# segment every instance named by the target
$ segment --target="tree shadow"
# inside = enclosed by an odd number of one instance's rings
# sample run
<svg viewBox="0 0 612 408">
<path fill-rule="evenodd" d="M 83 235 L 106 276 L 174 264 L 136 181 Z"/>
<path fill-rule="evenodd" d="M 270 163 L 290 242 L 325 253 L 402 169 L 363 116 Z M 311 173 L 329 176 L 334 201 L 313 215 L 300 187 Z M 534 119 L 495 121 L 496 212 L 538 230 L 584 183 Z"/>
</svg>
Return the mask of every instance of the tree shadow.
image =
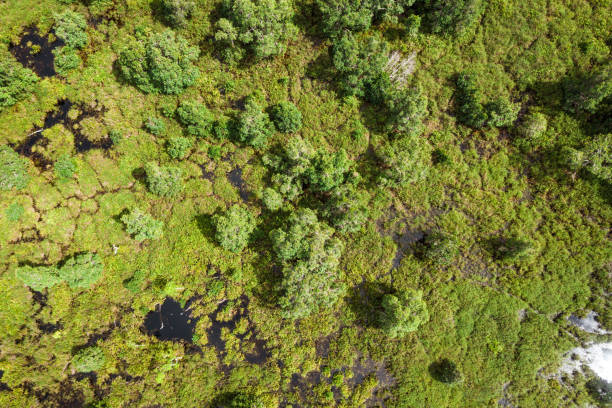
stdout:
<svg viewBox="0 0 612 408">
<path fill-rule="evenodd" d="M 461 375 L 455 363 L 446 358 L 444 358 L 430 364 L 428 368 L 428 371 L 432 378 L 438 381 L 443 383 L 448 384 L 454 383 L 460 380 Z"/>
<path fill-rule="evenodd" d="M 215 242 L 215 228 L 213 220 L 214 215 L 220 214 L 220 208 L 212 214 L 201 214 L 194 217 L 198 228 L 204 237 L 208 239 L 213 242 Z"/>
<path fill-rule="evenodd" d="M 358 323 L 366 327 L 379 328 L 378 312 L 382 310 L 380 306 L 382 301 L 382 297 L 386 294 L 395 292 L 392 287 L 384 283 L 376 282 L 364 282 L 351 289 L 347 302 L 351 310 L 355 315 Z"/>
</svg>

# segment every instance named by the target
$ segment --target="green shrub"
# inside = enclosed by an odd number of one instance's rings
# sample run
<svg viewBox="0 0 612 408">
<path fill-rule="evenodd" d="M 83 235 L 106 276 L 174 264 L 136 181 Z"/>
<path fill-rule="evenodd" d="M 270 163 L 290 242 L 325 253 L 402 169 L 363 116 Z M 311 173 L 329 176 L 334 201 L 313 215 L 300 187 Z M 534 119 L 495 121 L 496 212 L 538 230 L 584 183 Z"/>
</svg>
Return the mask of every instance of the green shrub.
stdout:
<svg viewBox="0 0 612 408">
<path fill-rule="evenodd" d="M 457 36 L 462 34 L 472 27 L 482 14 L 485 8 L 486 3 L 481 0 L 423 0 L 421 6 L 425 14 L 425 19 L 432 32 L 440 34 Z"/>
<path fill-rule="evenodd" d="M 153 162 L 148 162 L 144 167 L 147 185 L 150 191 L 154 194 L 165 197 L 174 197 L 182 191 L 183 186 L 182 177 L 183 173 L 180 168 L 167 166 L 159 166 Z"/>
<path fill-rule="evenodd" d="M 213 125 L 213 134 L 216 139 L 220 140 L 224 140 L 230 138 L 230 122 L 228 118 L 223 117 L 215 121 Z"/>
<path fill-rule="evenodd" d="M 84 373 L 96 371 L 100 369 L 104 366 L 105 362 L 105 357 L 103 352 L 101 348 L 97 346 L 92 346 L 81 350 L 72 358 L 72 363 L 76 371 Z"/>
<path fill-rule="evenodd" d="M 125 224 L 127 232 L 137 241 L 142 241 L 148 239 L 156 240 L 162 236 L 164 223 L 155 219 L 140 209 L 139 208 L 135 208 L 121 217 L 121 221 Z"/>
<path fill-rule="evenodd" d="M 326 200 L 323 213 L 334 227 L 343 232 L 355 232 L 361 229 L 369 217 L 368 200 L 368 195 L 351 184 L 347 184 L 335 189 L 331 191 L 328 199 Z"/>
<path fill-rule="evenodd" d="M 142 289 L 143 284 L 146 279 L 146 275 L 143 270 L 139 269 L 129 278 L 123 281 L 123 286 L 133 294 L 139 293 Z"/>
<path fill-rule="evenodd" d="M 467 73 L 463 73 L 458 76 L 456 83 L 457 87 L 458 120 L 465 125 L 475 128 L 483 127 L 488 118 L 487 112 L 480 102 L 481 96 L 474 77 L 472 74 Z"/>
<path fill-rule="evenodd" d="M 344 183 L 349 173 L 352 163 L 344 149 L 341 149 L 334 153 L 329 153 L 323 150 L 318 151 L 312 159 L 310 165 L 306 170 L 305 174 L 307 182 L 312 190 L 316 192 L 327 192 L 339 186 Z"/>
<path fill-rule="evenodd" d="M 340 241 L 332 237 L 334 230 L 326 224 L 318 221 L 316 214 L 311 209 L 300 209 L 295 213 L 289 216 L 286 227 L 273 230 L 269 235 L 277 258 L 283 265 L 283 276 L 281 284 L 282 297 L 279 301 L 284 317 L 295 319 L 305 317 L 320 310 L 334 305 L 343 294 L 346 289 L 338 277 L 337 269 L 343 246 Z"/>
<path fill-rule="evenodd" d="M 193 144 L 189 138 L 181 137 L 173 137 L 168 140 L 167 147 L 167 151 L 170 156 L 175 159 L 184 159 L 191 148 Z"/>
<path fill-rule="evenodd" d="M 546 116 L 542 113 L 537 112 L 533 112 L 528 114 L 523 118 L 522 123 L 518 126 L 517 131 L 520 136 L 524 138 L 529 142 L 538 145 L 538 142 L 542 135 L 546 132 L 548 125 L 548 121 Z"/>
<path fill-rule="evenodd" d="M 16 202 L 10 205 L 5 212 L 5 214 L 6 218 L 10 221 L 15 222 L 19 221 L 23 215 L 25 211 L 24 207 L 18 203 Z"/>
<path fill-rule="evenodd" d="M 17 268 L 15 272 L 15 276 L 32 289 L 36 291 L 42 291 L 43 289 L 52 287 L 61 282 L 62 280 L 59 275 L 59 271 L 57 267 L 53 266 L 34 266 L 24 265 Z"/>
<path fill-rule="evenodd" d="M 253 95 L 247 98 L 244 111 L 239 114 L 236 126 L 236 139 L 241 142 L 245 143 L 256 148 L 262 147 L 266 144 L 267 140 L 273 133 L 273 125 L 268 116 Z"/>
<path fill-rule="evenodd" d="M 587 382 L 586 387 L 589 392 L 593 397 L 597 401 L 603 404 L 608 404 L 612 403 L 612 383 L 606 381 L 600 378 L 594 378 Z"/>
<path fill-rule="evenodd" d="M 149 117 L 145 123 L 144 124 L 145 129 L 154 135 L 159 136 L 164 134 L 166 130 L 166 126 L 164 120 L 159 118 L 153 117 Z"/>
<path fill-rule="evenodd" d="M 24 188 L 28 185 L 30 178 L 29 174 L 27 172 L 27 160 L 21 157 L 8 146 L 0 146 L 0 190 L 8 191 L 14 188 L 20 190 Z"/>
<path fill-rule="evenodd" d="M 426 235 L 423 243 L 419 251 L 422 258 L 438 266 L 445 266 L 451 263 L 459 253 L 458 244 L 454 238 L 441 232 L 437 231 Z"/>
<path fill-rule="evenodd" d="M 392 131 L 402 133 L 409 136 L 418 136 L 423 132 L 424 126 L 422 121 L 427 111 L 427 100 L 419 87 L 407 89 L 396 89 L 388 94 L 385 99 L 387 110 L 387 128 Z"/>
<path fill-rule="evenodd" d="M 278 131 L 285 133 L 294 133 L 300 130 L 302 123 L 302 117 L 301 113 L 293 103 L 287 101 L 283 101 L 276 105 L 271 110 L 271 117 Z"/>
<path fill-rule="evenodd" d="M 59 277 L 64 281 L 72 288 L 88 288 L 100 279 L 103 272 L 103 265 L 99 256 L 94 253 L 82 253 L 74 256 L 65 261 L 59 269 Z"/>
<path fill-rule="evenodd" d="M 77 68 L 81 65 L 81 59 L 74 49 L 67 47 L 59 47 L 61 48 L 56 48 L 52 51 L 54 55 L 54 66 L 57 73 L 63 76 L 68 76 L 69 71 L 73 70 Z"/>
<path fill-rule="evenodd" d="M 231 398 L 228 404 L 222 406 L 229 408 L 264 408 L 265 406 L 264 402 L 258 397 L 250 394 L 238 393 Z"/>
<path fill-rule="evenodd" d="M 514 104 L 503 98 L 498 98 L 498 99 L 487 104 L 485 108 L 486 109 L 488 118 L 487 125 L 495 127 L 507 127 L 512 125 L 517 119 L 520 108 L 520 104 Z"/>
<path fill-rule="evenodd" d="M 262 194 L 262 200 L 266 208 L 271 211 L 276 211 L 281 208 L 283 203 L 283 199 L 281 195 L 275 190 L 271 188 L 266 188 Z"/>
<path fill-rule="evenodd" d="M 120 72 L 127 82 L 135 86 L 143 92 L 148 93 L 179 94 L 186 88 L 194 84 L 199 74 L 199 70 L 192 64 L 199 57 L 199 48 L 190 46 L 184 38 L 175 34 L 171 29 L 160 33 L 151 34 L 142 38 L 132 40 L 129 45 L 121 50 L 117 61 Z"/>
<path fill-rule="evenodd" d="M 160 11 L 166 23 L 174 27 L 181 27 L 185 25 L 195 9 L 195 3 L 190 0 L 160 0 Z"/>
<path fill-rule="evenodd" d="M 33 91 L 35 85 L 38 80 L 38 78 L 31 70 L 24 68 L 17 62 L 11 58 L 0 57 L 0 112 L 5 108 L 12 106 L 16 103 L 24 98 Z"/>
<path fill-rule="evenodd" d="M 257 60 L 285 53 L 288 40 L 294 39 L 298 29 L 292 24 L 293 12 L 292 4 L 287 0 L 224 0 L 222 4 L 224 18 L 220 19 L 216 24 L 215 39 L 223 48 L 222 53 L 223 58 L 229 62 L 235 62 L 244 58 L 248 52 L 252 54 Z"/>
<path fill-rule="evenodd" d="M 612 133 L 604 135 L 599 135 L 586 144 L 582 149 L 564 148 L 562 152 L 568 165 L 573 171 L 577 171 L 581 169 L 585 169 L 598 177 L 609 182 L 612 181 Z"/>
<path fill-rule="evenodd" d="M 219 160 L 217 159 L 221 158 L 221 152 L 222 154 L 221 146 L 215 145 L 209 146 L 207 153 L 210 158 L 214 160 Z"/>
<path fill-rule="evenodd" d="M 55 20 L 55 33 L 57 37 L 64 41 L 65 47 L 73 49 L 79 49 L 84 47 L 88 41 L 88 37 L 86 32 L 87 24 L 85 17 L 80 14 L 70 10 L 67 10 L 61 14 L 57 14 L 54 16 Z"/>
<path fill-rule="evenodd" d="M 568 78 L 563 82 L 565 98 L 564 108 L 568 111 L 575 113 L 582 112 L 593 113 L 597 111 L 600 105 L 604 100 L 612 95 L 612 62 L 608 61 L 607 63 L 600 67 L 593 69 L 592 73 L 580 75 L 576 78 Z"/>
<path fill-rule="evenodd" d="M 377 153 L 383 168 L 383 173 L 380 178 L 380 182 L 384 185 L 399 186 L 416 182 L 425 178 L 429 171 L 431 155 L 430 153 L 431 149 L 427 142 L 421 138 L 413 135 L 400 138 L 384 145 Z"/>
<path fill-rule="evenodd" d="M 212 219 L 216 229 L 216 240 L 226 250 L 237 253 L 244 249 L 247 245 L 250 237 L 256 225 L 254 215 L 247 209 L 238 205 L 233 205 L 222 215 L 217 215 Z"/>
<path fill-rule="evenodd" d="M 77 169 L 76 161 L 70 156 L 66 154 L 60 156 L 54 165 L 54 171 L 58 179 L 63 180 L 67 180 L 71 178 Z"/>
<path fill-rule="evenodd" d="M 383 311 L 380 316 L 380 321 L 381 327 L 385 334 L 391 338 L 403 337 L 407 334 L 417 330 L 419 326 L 429 320 L 429 315 L 425 301 L 422 298 L 422 292 L 411 289 L 407 289 L 395 295 L 385 294 L 382 299 L 382 305 Z"/>
<path fill-rule="evenodd" d="M 420 16 L 415 14 L 411 14 L 406 18 L 405 23 L 404 22 L 405 26 L 406 35 L 408 38 L 415 37 L 418 33 L 421 26 L 421 18 Z"/>
<path fill-rule="evenodd" d="M 180 123 L 186 126 L 187 133 L 199 137 L 206 137 L 210 135 L 213 127 L 214 119 L 212 115 L 204 105 L 193 101 L 183 101 L 177 109 L 177 113 Z"/>
</svg>

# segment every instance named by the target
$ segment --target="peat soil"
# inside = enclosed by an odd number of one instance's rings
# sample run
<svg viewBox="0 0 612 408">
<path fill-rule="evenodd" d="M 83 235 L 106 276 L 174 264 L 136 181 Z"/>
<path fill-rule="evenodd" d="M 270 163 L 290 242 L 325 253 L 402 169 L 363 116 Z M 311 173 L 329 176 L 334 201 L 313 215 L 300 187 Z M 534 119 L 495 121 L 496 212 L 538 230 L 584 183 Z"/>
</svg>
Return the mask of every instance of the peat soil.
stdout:
<svg viewBox="0 0 612 408">
<path fill-rule="evenodd" d="M 55 76 L 54 57 L 53 50 L 64 45 L 64 43 L 61 39 L 57 38 L 52 42 L 49 41 L 49 35 L 41 36 L 37 27 L 30 27 L 25 29 L 18 44 L 12 45 L 9 49 L 12 55 L 25 67 L 30 69 L 35 72 L 38 76 L 42 78 Z M 54 34 L 52 30 L 49 34 Z"/>
<path fill-rule="evenodd" d="M 245 182 L 242 176 L 243 170 L 239 167 L 235 168 L 226 174 L 229 181 L 234 187 L 238 189 L 239 195 L 243 202 L 248 201 L 249 197 L 249 193 Z"/>
</svg>

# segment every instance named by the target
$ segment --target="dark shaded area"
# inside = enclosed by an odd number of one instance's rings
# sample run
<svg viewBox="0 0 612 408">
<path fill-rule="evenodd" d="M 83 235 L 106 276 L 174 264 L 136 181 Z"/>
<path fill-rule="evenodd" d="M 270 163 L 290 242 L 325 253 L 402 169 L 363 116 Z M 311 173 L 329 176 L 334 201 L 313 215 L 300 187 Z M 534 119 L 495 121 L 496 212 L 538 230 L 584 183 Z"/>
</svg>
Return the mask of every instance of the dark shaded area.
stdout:
<svg viewBox="0 0 612 408">
<path fill-rule="evenodd" d="M 48 146 L 49 140 L 42 135 L 42 129 L 31 134 L 20 144 L 14 147 L 14 150 L 21 155 L 30 158 L 37 168 L 44 170 L 52 165 L 52 161 L 47 158 L 41 153 L 35 150 L 35 146 L 42 147 Z"/>
<path fill-rule="evenodd" d="M 61 323 L 57 323 L 55 324 L 47 322 L 42 321 L 41 319 L 36 319 L 37 326 L 43 333 L 47 334 L 51 334 L 61 329 L 62 327 Z"/>
<path fill-rule="evenodd" d="M 428 370 L 430 374 L 435 380 L 448 384 L 454 383 L 460 380 L 461 375 L 455 363 L 445 358 L 437 361 L 429 365 Z"/>
<path fill-rule="evenodd" d="M 10 391 L 11 389 L 7 384 L 1 381 L 2 378 L 4 374 L 4 371 L 2 370 L 0 370 L 0 391 Z"/>
<path fill-rule="evenodd" d="M 41 36 L 37 27 L 32 27 L 25 29 L 20 40 L 19 44 L 13 45 L 9 49 L 12 54 L 23 66 L 32 70 L 41 78 L 50 77 L 56 75 L 54 64 L 54 58 L 53 49 L 65 45 L 61 39 L 57 38 L 53 42 L 49 42 L 49 35 Z M 53 34 L 52 30 L 49 34 Z"/>
<path fill-rule="evenodd" d="M 355 315 L 358 323 L 364 326 L 378 328 L 379 324 L 378 312 L 382 310 L 380 306 L 384 295 L 393 292 L 393 288 L 384 283 L 376 282 L 364 282 L 354 287 L 351 291 L 347 303 Z"/>
<path fill-rule="evenodd" d="M 227 173 L 227 177 L 231 184 L 238 189 L 239 195 L 243 202 L 246 202 L 249 198 L 249 192 L 247 191 L 246 184 L 242 177 L 242 169 L 239 167 L 234 168 L 234 169 Z"/>
<path fill-rule="evenodd" d="M 392 261 L 392 269 L 399 267 L 401 261 L 406 254 L 409 249 L 415 250 L 412 246 L 423 241 L 425 237 L 425 233 L 420 230 L 413 230 L 406 228 L 403 233 L 394 235 L 394 240 L 398 245 L 398 247 L 394 258 Z"/>
<path fill-rule="evenodd" d="M 148 335 L 152 335 L 161 340 L 166 340 L 175 341 L 182 340 L 192 344 L 196 322 L 200 318 L 191 318 L 190 313 L 188 310 L 191 301 L 187 302 L 184 309 L 175 299 L 167 297 L 162 305 L 157 305 L 156 310 L 148 313 L 145 319 L 144 326 L 144 330 Z"/>
<path fill-rule="evenodd" d="M 591 394 L 594 399 L 603 404 L 608 404 L 612 403 L 612 383 L 611 383 L 599 378 L 595 378 L 588 381 L 586 385 L 587 391 Z"/>
<path fill-rule="evenodd" d="M 267 350 L 265 341 L 257 338 L 257 334 L 253 323 L 247 314 L 247 310 L 249 299 L 243 295 L 240 299 L 240 303 L 234 306 L 236 310 L 230 321 L 218 321 L 218 314 L 228 306 L 227 301 L 220 303 L 216 310 L 209 315 L 212 324 L 207 330 L 208 343 L 212 345 L 223 355 L 225 355 L 225 341 L 221 338 L 222 329 L 226 328 L 233 332 L 237 324 L 242 318 L 246 318 L 249 323 L 249 327 L 244 334 L 234 334 L 240 341 L 242 346 L 248 346 L 250 342 L 253 346 L 253 353 L 245 353 L 245 360 L 252 364 L 263 364 L 271 357 L 271 353 Z"/>
<path fill-rule="evenodd" d="M 206 179 L 212 182 L 214 178 L 214 173 L 213 171 L 209 171 L 206 169 L 206 165 L 202 164 L 198 166 L 201 168 L 202 174 L 202 178 Z"/>
</svg>

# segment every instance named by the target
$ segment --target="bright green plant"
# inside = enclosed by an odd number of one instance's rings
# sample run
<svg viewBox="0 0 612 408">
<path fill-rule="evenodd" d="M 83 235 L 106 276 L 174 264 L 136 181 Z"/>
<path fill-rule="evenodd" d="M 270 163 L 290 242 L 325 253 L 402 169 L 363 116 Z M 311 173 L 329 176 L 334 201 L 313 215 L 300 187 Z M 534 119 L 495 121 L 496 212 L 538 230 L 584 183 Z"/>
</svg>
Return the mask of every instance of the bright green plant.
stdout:
<svg viewBox="0 0 612 408">
<path fill-rule="evenodd" d="M 26 187 L 29 182 L 30 177 L 27 171 L 27 160 L 21 157 L 8 146 L 0 146 L 0 190 L 8 191 L 14 188 L 20 190 Z"/>
<path fill-rule="evenodd" d="M 215 39 L 222 47 L 222 57 L 229 62 L 240 61 L 250 52 L 256 60 L 282 54 L 286 51 L 287 42 L 295 37 L 298 29 L 292 24 L 293 12 L 293 7 L 289 0 L 223 0 L 222 7 L 224 16 L 216 23 Z"/>
<path fill-rule="evenodd" d="M 96 346 L 90 346 L 79 351 L 72 359 L 72 363 L 76 371 L 80 372 L 85 373 L 96 371 L 102 368 L 106 361 L 105 356 L 103 351 L 100 347 Z"/>
<path fill-rule="evenodd" d="M 190 138 L 182 137 L 178 137 L 174 137 L 169 139 L 167 145 L 167 151 L 170 157 L 177 159 L 184 159 L 191 148 L 193 144 Z"/>
<path fill-rule="evenodd" d="M 24 210 L 23 206 L 16 202 L 13 202 L 7 209 L 5 213 L 6 218 L 10 221 L 15 222 L 19 221 L 23 215 L 25 210 Z"/>
<path fill-rule="evenodd" d="M 267 139 L 273 134 L 273 125 L 269 118 L 268 114 L 264 111 L 254 95 L 247 98 L 244 111 L 239 114 L 236 127 L 236 132 L 235 136 L 238 141 L 245 143 L 256 148 L 263 147 L 266 143 Z"/>
<path fill-rule="evenodd" d="M 0 57 L 0 112 L 5 108 L 12 106 L 20 100 L 21 100 L 34 90 L 34 86 L 38 82 L 38 78 L 31 70 L 24 68 L 12 58 L 4 57 Z"/>
<path fill-rule="evenodd" d="M 380 325 L 385 334 L 391 338 L 403 337 L 409 333 L 416 331 L 418 327 L 429 320 L 429 315 L 426 303 L 422 298 L 422 292 L 411 289 L 408 289 L 400 292 L 396 295 L 387 294 L 382 297 L 382 306 L 383 310 L 380 316 Z"/>
<path fill-rule="evenodd" d="M 338 151 L 331 154 L 323 150 L 317 152 L 310 164 L 305 173 L 308 183 L 313 191 L 326 192 L 331 190 L 341 185 L 345 181 L 350 169 L 352 162 L 343 148 Z"/>
<path fill-rule="evenodd" d="M 183 173 L 180 168 L 168 166 L 160 166 L 153 162 L 148 162 L 144 167 L 146 178 L 147 186 L 152 193 L 163 197 L 173 197 L 177 195 L 182 191 L 183 187 L 182 177 Z"/>
<path fill-rule="evenodd" d="M 58 158 L 54 165 L 54 171 L 58 179 L 63 180 L 67 180 L 71 178 L 77 169 L 77 165 L 75 160 L 70 155 L 64 154 Z"/>
<path fill-rule="evenodd" d="M 400 88 L 388 93 L 386 97 L 387 117 L 387 129 L 411 136 L 419 136 L 423 131 L 424 127 L 422 120 L 427 111 L 427 100 L 422 93 L 421 88 Z"/>
<path fill-rule="evenodd" d="M 517 132 L 521 137 L 525 138 L 528 142 L 537 144 L 542 135 L 546 132 L 548 126 L 548 122 L 547 117 L 543 113 L 537 112 L 527 114 L 522 120 L 522 123 L 517 127 Z"/>
<path fill-rule="evenodd" d="M 404 185 L 422 180 L 428 173 L 430 165 L 431 154 L 430 153 L 431 149 L 427 142 L 417 136 L 406 136 L 399 139 L 389 142 L 380 149 L 377 154 L 381 161 L 384 169 L 380 179 L 381 182 L 386 185 Z"/>
<path fill-rule="evenodd" d="M 262 200 L 267 209 L 271 211 L 276 211 L 281 208 L 283 203 L 283 199 L 281 195 L 275 190 L 271 188 L 266 188 L 262 194 Z"/>
<path fill-rule="evenodd" d="M 88 37 L 86 32 L 87 24 L 85 17 L 83 15 L 68 9 L 61 14 L 56 14 L 55 17 L 56 22 L 55 31 L 56 36 L 64 41 L 66 47 L 73 49 L 79 49 L 84 47 L 88 41 Z"/>
<path fill-rule="evenodd" d="M 492 102 L 488 103 L 485 107 L 487 111 L 488 121 L 486 125 L 496 127 L 507 127 L 512 125 L 517 119 L 520 108 L 520 104 L 514 104 L 503 98 L 499 98 Z"/>
<path fill-rule="evenodd" d="M 438 231 L 432 233 L 427 234 L 421 247 L 419 252 L 420 252 L 422 258 L 434 264 L 434 265 L 443 266 L 449 265 L 459 253 L 457 242 L 453 237 Z"/>
<path fill-rule="evenodd" d="M 446 35 L 457 36 L 462 34 L 475 24 L 482 14 L 485 8 L 486 3 L 481 0 L 422 0 L 422 7 L 426 13 L 424 17 L 431 31 L 435 33 Z"/>
<path fill-rule="evenodd" d="M 153 117 L 149 117 L 145 123 L 144 124 L 145 129 L 154 135 L 159 136 L 164 134 L 166 130 L 166 128 L 164 120 L 160 118 Z"/>
<path fill-rule="evenodd" d="M 61 282 L 63 278 L 60 278 L 58 268 L 54 266 L 36 266 L 23 265 L 15 269 L 15 276 L 32 289 L 36 291 L 41 291 L 46 288 L 50 288 Z"/>
<path fill-rule="evenodd" d="M 361 228 L 367 220 L 369 215 L 368 202 L 368 195 L 363 191 L 358 189 L 352 184 L 346 184 L 331 191 L 329 198 L 325 201 L 324 214 L 332 226 L 343 232 L 355 232 L 361 229 Z"/>
<path fill-rule="evenodd" d="M 213 127 L 214 119 L 212 115 L 206 107 L 205 105 L 194 101 L 185 101 L 180 104 L 177 110 L 178 119 L 182 124 L 186 126 L 187 133 L 199 137 L 206 137 L 210 135 Z"/>
<path fill-rule="evenodd" d="M 139 208 L 135 208 L 121 217 L 121 221 L 125 224 L 127 232 L 134 237 L 135 240 L 140 241 L 151 239 L 153 240 L 158 239 L 162 236 L 164 223 L 155 219 L 140 209 Z"/>
<path fill-rule="evenodd" d="M 190 46 L 184 38 L 175 34 L 171 29 L 164 32 L 141 36 L 137 39 L 133 39 L 130 44 L 120 51 L 118 61 L 118 67 L 125 80 L 135 86 L 143 92 L 148 93 L 179 94 L 186 88 L 194 84 L 199 75 L 199 70 L 192 64 L 199 57 L 199 48 Z"/>
<path fill-rule="evenodd" d="M 271 117 L 278 131 L 285 133 L 294 133 L 300 130 L 302 123 L 302 115 L 298 108 L 292 103 L 287 101 L 283 101 L 271 108 Z"/>
<path fill-rule="evenodd" d="M 64 281 L 72 288 L 88 288 L 101 278 L 103 271 L 103 266 L 100 256 L 94 253 L 83 253 L 71 257 L 66 260 L 59 269 L 59 277 Z"/>
<path fill-rule="evenodd" d="M 256 224 L 254 215 L 247 209 L 239 205 L 233 205 L 222 215 L 217 215 L 212 219 L 216 229 L 215 237 L 217 241 L 224 249 L 237 253 L 244 249 L 247 245 L 250 237 L 255 228 Z"/>
<path fill-rule="evenodd" d="M 570 168 L 575 171 L 582 169 L 586 169 L 594 175 L 609 182 L 612 181 L 612 133 L 604 135 L 599 135 L 590 141 L 581 149 L 567 148 L 562 152 Z"/>
<path fill-rule="evenodd" d="M 54 67 L 58 74 L 65 76 L 71 71 L 77 68 L 81 65 L 81 59 L 77 53 L 73 48 L 67 47 L 61 47 L 53 50 L 54 58 Z"/>
</svg>

